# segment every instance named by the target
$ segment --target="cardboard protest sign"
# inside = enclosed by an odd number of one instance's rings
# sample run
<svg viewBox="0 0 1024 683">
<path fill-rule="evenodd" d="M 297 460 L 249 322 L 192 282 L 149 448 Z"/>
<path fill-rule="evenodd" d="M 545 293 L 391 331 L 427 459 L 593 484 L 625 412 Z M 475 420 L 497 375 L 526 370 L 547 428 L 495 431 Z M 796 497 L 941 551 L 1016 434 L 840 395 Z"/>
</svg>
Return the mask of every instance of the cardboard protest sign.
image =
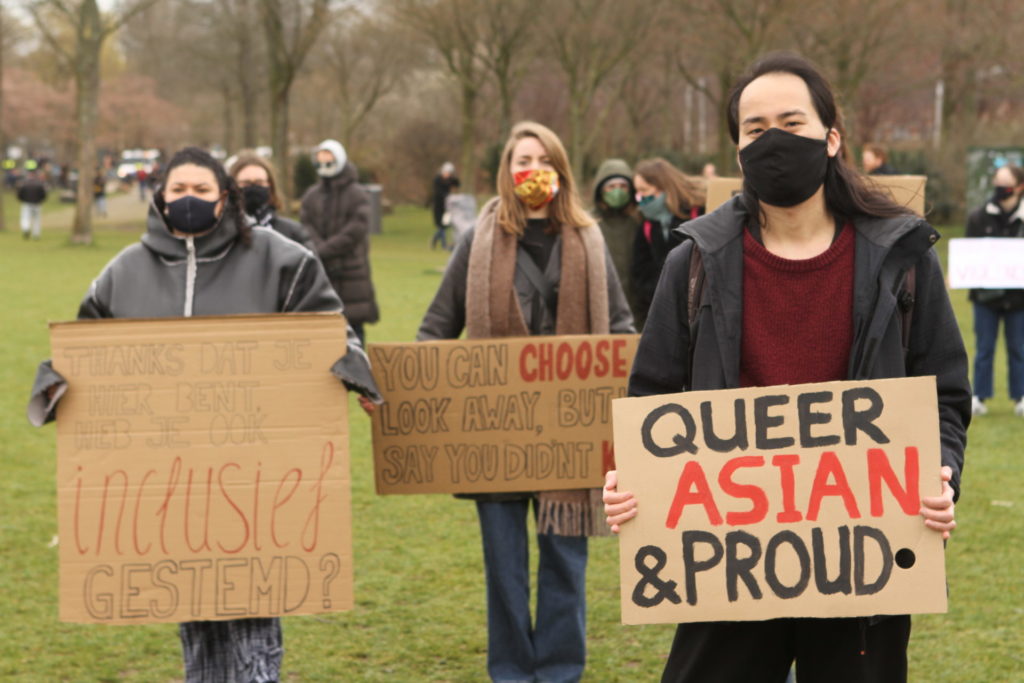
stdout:
<svg viewBox="0 0 1024 683">
<path fill-rule="evenodd" d="M 734 196 L 742 192 L 742 178 L 735 178 L 720 177 L 708 179 L 705 207 L 705 212 L 709 214 Z"/>
<path fill-rule="evenodd" d="M 372 416 L 376 488 L 378 493 L 464 493 L 574 489 L 602 486 L 605 466 L 612 458 L 611 399 L 624 396 L 639 335 L 590 335 L 423 342 L 411 344 L 370 344 L 368 351 L 385 402 Z"/>
<path fill-rule="evenodd" d="M 956 238 L 949 241 L 949 264 L 948 271 L 951 288 L 1008 289 L 1024 288 L 1024 240 L 1017 238 Z"/>
<path fill-rule="evenodd" d="M 105 623 L 175 622 L 305 614 L 350 609 L 353 602 L 346 399 L 344 388 L 329 369 L 345 351 L 346 324 L 340 314 L 297 315 L 208 317 L 186 319 L 85 321 L 50 325 L 54 367 L 68 379 L 68 390 L 59 404 L 57 425 L 60 562 L 60 617 L 63 621 Z"/>
<path fill-rule="evenodd" d="M 933 376 L 865 382 L 842 382 L 687 393 L 615 400 L 613 408 L 619 489 L 635 493 L 639 514 L 621 527 L 620 539 L 621 602 L 623 623 L 669 623 L 720 620 L 758 620 L 782 617 L 840 617 L 946 611 L 946 594 L 942 535 L 925 527 L 919 512 L 921 497 L 941 493 L 938 410 Z"/>
<path fill-rule="evenodd" d="M 896 203 L 906 206 L 919 215 L 925 215 L 925 192 L 927 177 L 919 175 L 866 175 L 865 178 L 879 188 L 889 194 Z"/>
<path fill-rule="evenodd" d="M 897 203 L 907 206 L 919 215 L 923 215 L 925 210 L 925 194 L 926 176 L 902 175 L 881 175 L 864 177 L 891 196 Z M 705 211 L 709 213 L 716 209 L 732 197 L 742 192 L 742 178 L 713 178 L 708 181 Z"/>
</svg>

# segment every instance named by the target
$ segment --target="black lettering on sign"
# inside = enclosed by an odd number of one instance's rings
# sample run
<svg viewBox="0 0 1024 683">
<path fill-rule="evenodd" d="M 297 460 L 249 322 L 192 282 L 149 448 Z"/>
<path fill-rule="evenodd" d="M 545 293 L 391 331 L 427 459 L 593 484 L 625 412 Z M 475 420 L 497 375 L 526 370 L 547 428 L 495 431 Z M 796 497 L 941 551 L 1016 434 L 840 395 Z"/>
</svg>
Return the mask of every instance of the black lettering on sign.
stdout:
<svg viewBox="0 0 1024 683">
<path fill-rule="evenodd" d="M 689 605 L 696 605 L 698 601 L 696 578 L 697 573 L 708 570 L 716 566 L 721 560 L 723 556 L 723 548 L 721 543 L 715 535 L 709 532 L 698 530 L 683 531 L 682 538 L 686 599 Z M 710 556 L 703 560 L 698 560 L 696 549 L 699 543 L 710 547 Z"/>
<path fill-rule="evenodd" d="M 695 436 L 696 426 L 694 419 L 687 409 L 677 404 L 669 403 L 653 409 L 645 418 L 641 427 L 641 434 L 644 447 L 653 455 L 657 457 L 671 457 L 684 453 L 696 454 L 698 449 L 693 440 Z M 669 415 L 674 415 L 680 418 L 683 429 L 682 433 L 676 432 L 672 437 L 673 446 L 665 446 L 655 443 L 653 435 L 653 429 L 660 419 Z"/>
<path fill-rule="evenodd" d="M 757 450 L 775 450 L 784 449 L 794 445 L 795 441 L 792 437 L 768 437 L 768 430 L 783 425 L 785 418 L 781 415 L 769 415 L 769 408 L 789 404 L 789 397 L 785 395 L 767 395 L 754 398 L 754 406 L 755 442 Z"/>
<path fill-rule="evenodd" d="M 666 566 L 667 558 L 665 553 L 659 546 L 649 545 L 639 548 L 635 556 L 635 567 L 641 576 L 632 593 L 632 599 L 635 604 L 641 607 L 653 607 L 658 605 L 666 599 L 675 604 L 681 604 L 681 599 L 675 590 L 677 584 L 673 581 L 660 579 L 659 572 Z M 648 586 L 652 587 L 656 593 L 650 596 L 646 595 Z M 649 558 L 654 560 L 654 564 L 649 567 L 648 562 Z"/>
<path fill-rule="evenodd" d="M 851 568 L 850 531 L 848 526 L 839 526 L 838 531 L 838 558 L 838 571 L 835 579 L 829 579 L 822 528 L 816 527 L 812 529 L 812 547 L 815 584 L 818 592 L 824 595 L 832 595 L 838 593 L 849 595 L 851 591 Z"/>
<path fill-rule="evenodd" d="M 730 602 L 738 601 L 738 578 L 744 582 L 753 599 L 758 600 L 762 599 L 762 592 L 753 574 L 753 570 L 760 560 L 762 553 L 760 540 L 756 536 L 743 531 L 738 530 L 727 533 L 726 538 L 726 575 L 727 597 Z M 741 545 L 747 548 L 746 557 L 739 557 L 738 549 Z"/>
<path fill-rule="evenodd" d="M 704 442 L 712 451 L 724 453 L 737 449 L 744 450 L 748 448 L 747 424 L 745 417 L 745 399 L 736 399 L 734 403 L 734 422 L 733 435 L 727 438 L 718 436 L 715 432 L 712 411 L 712 405 L 710 401 L 702 402 L 700 406 L 701 418 L 703 429 Z"/>
<path fill-rule="evenodd" d="M 842 395 L 842 407 L 845 441 L 849 445 L 857 445 L 857 432 L 861 431 L 876 443 L 884 444 L 889 443 L 889 439 L 873 422 L 884 412 L 884 403 L 882 397 L 874 390 L 867 386 L 845 390 Z M 857 409 L 858 401 L 867 401 L 868 405 L 861 409 Z"/>
<path fill-rule="evenodd" d="M 834 395 L 830 391 L 801 393 L 797 398 L 797 403 L 800 443 L 802 447 L 807 448 L 823 447 L 837 444 L 841 441 L 838 434 L 831 435 L 813 436 L 811 432 L 811 426 L 830 424 L 833 415 L 829 412 L 816 412 L 811 409 L 815 403 L 825 403 L 831 401 Z"/>
<path fill-rule="evenodd" d="M 854 579 L 856 595 L 873 595 L 882 590 L 889 581 L 894 562 L 893 554 L 888 540 L 883 532 L 876 528 L 858 525 L 854 527 Z M 866 539 L 872 539 L 878 547 L 881 561 L 881 565 L 878 576 L 873 581 L 869 582 L 865 579 L 866 565 L 866 554 L 865 543 Z"/>
<path fill-rule="evenodd" d="M 777 597 L 784 599 L 798 598 L 808 586 L 811 571 L 810 562 L 810 556 L 803 540 L 793 531 L 785 530 L 777 533 L 768 542 L 765 554 L 765 579 Z M 784 544 L 788 544 L 795 553 L 799 566 L 799 576 L 795 584 L 788 586 L 784 584 L 777 574 L 777 557 L 780 547 Z"/>
</svg>

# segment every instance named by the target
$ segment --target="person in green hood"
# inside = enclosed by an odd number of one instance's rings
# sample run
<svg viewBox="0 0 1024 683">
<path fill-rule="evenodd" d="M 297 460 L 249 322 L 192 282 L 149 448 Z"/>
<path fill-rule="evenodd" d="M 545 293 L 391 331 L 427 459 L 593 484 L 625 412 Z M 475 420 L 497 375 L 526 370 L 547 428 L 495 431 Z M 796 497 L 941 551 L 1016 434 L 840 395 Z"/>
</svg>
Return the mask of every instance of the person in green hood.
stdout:
<svg viewBox="0 0 1024 683">
<path fill-rule="evenodd" d="M 637 299 L 632 285 L 631 268 L 633 262 L 635 238 L 642 221 L 638 212 L 635 197 L 635 188 L 632 181 L 633 171 L 627 162 L 621 159 L 607 159 L 600 164 L 593 183 L 593 194 L 594 214 L 605 240 L 630 308 L 635 311 Z"/>
</svg>

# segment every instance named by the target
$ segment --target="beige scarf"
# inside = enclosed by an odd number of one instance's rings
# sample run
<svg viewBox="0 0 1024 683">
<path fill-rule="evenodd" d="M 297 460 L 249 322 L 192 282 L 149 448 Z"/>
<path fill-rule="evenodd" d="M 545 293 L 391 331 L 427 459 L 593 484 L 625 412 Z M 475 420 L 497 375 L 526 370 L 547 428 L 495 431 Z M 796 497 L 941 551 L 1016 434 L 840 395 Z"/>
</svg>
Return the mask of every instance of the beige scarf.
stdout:
<svg viewBox="0 0 1024 683">
<path fill-rule="evenodd" d="M 475 231 L 469 259 L 466 306 L 467 338 L 476 339 L 529 335 L 514 285 L 518 239 L 497 226 L 496 216 L 499 199 L 494 197 L 482 210 Z M 556 334 L 608 334 L 609 318 L 604 242 L 598 226 L 592 224 L 581 228 L 564 228 L 561 232 L 561 269 L 556 318 Z M 538 532 L 572 536 L 609 535 L 601 501 L 601 489 L 558 490 L 539 493 Z"/>
</svg>

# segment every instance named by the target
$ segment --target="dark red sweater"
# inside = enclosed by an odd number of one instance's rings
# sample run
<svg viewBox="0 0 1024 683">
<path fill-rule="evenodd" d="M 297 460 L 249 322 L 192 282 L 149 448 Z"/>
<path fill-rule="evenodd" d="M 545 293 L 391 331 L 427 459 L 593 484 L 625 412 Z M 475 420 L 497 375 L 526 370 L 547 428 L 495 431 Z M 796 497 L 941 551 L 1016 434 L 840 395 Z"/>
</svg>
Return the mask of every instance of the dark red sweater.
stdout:
<svg viewBox="0 0 1024 683">
<path fill-rule="evenodd" d="M 848 224 L 841 231 L 828 250 L 811 259 L 789 260 L 771 254 L 748 231 L 744 231 L 742 346 L 740 364 L 740 386 L 762 386 L 830 381 L 846 379 L 852 332 L 855 230 Z"/>
</svg>

